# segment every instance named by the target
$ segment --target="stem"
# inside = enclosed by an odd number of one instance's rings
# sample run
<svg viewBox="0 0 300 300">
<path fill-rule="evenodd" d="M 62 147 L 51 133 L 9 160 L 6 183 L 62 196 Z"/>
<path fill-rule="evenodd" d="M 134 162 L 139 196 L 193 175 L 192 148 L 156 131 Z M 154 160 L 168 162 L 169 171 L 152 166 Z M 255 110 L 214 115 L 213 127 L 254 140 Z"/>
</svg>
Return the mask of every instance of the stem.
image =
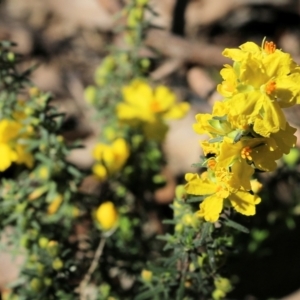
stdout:
<svg viewBox="0 0 300 300">
<path fill-rule="evenodd" d="M 89 268 L 82 281 L 80 282 L 79 289 L 80 300 L 87 300 L 85 292 L 85 290 L 91 279 L 92 274 L 93 274 L 96 269 L 100 259 L 101 255 L 102 255 L 106 240 L 103 236 L 100 241 L 96 251 L 92 262 Z"/>
</svg>

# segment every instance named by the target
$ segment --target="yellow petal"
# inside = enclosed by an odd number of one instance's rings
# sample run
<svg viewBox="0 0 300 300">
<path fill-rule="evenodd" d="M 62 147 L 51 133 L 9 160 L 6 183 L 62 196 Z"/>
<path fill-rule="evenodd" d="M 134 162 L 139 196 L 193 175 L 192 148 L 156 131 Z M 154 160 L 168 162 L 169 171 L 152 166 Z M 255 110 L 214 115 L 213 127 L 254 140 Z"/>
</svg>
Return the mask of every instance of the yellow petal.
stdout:
<svg viewBox="0 0 300 300">
<path fill-rule="evenodd" d="M 167 112 L 163 114 L 163 118 L 166 119 L 179 119 L 185 116 L 189 110 L 190 109 L 190 105 L 186 102 L 181 102 L 171 107 Z"/>
<path fill-rule="evenodd" d="M 200 217 L 204 217 L 205 221 L 210 222 L 215 222 L 218 220 L 223 207 L 223 199 L 215 195 L 212 195 L 208 197 L 204 199 L 204 200 L 200 205 L 200 210 L 196 214 Z"/>
<path fill-rule="evenodd" d="M 16 152 L 10 148 L 7 144 L 0 144 L 0 171 L 2 172 L 9 168 L 10 167 L 12 163 L 16 161 L 18 157 Z"/>
<path fill-rule="evenodd" d="M 204 179 L 200 178 L 198 174 L 194 174 L 188 173 L 185 178 L 188 182 L 185 186 L 185 189 L 188 194 L 197 195 L 207 195 L 211 194 L 216 193 L 217 189 L 217 185 L 215 183 L 211 182 L 207 179 Z"/>
<path fill-rule="evenodd" d="M 253 195 L 248 192 L 240 190 L 236 193 L 231 194 L 229 197 L 231 204 L 236 211 L 244 215 L 251 216 L 249 215 L 253 215 L 256 213 L 256 209 L 255 205 L 259 203 L 260 203 L 261 199 L 257 195 Z"/>
</svg>

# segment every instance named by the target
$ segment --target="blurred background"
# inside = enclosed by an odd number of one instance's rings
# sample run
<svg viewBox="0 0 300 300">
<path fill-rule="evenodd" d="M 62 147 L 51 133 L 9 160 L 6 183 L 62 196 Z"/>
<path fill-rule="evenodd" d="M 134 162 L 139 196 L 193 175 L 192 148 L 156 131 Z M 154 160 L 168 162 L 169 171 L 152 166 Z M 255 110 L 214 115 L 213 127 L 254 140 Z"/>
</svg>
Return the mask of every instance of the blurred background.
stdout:
<svg viewBox="0 0 300 300">
<path fill-rule="evenodd" d="M 170 129 L 164 147 L 168 162 L 165 172 L 168 181 L 167 186 L 157 192 L 156 199 L 157 203 L 167 204 L 172 201 L 177 180 L 186 172 L 194 171 L 191 166 L 201 155 L 198 143 L 200 137 L 193 132 L 192 127 L 196 113 L 210 112 L 212 103 L 221 98 L 216 92 L 216 85 L 221 81 L 219 72 L 223 65 L 230 62 L 221 55 L 224 48 L 236 47 L 247 41 L 254 41 L 260 45 L 264 37 L 275 42 L 278 47 L 291 54 L 295 61 L 300 65 L 300 0 L 153 0 L 149 2 L 157 16 L 150 16 L 153 27 L 148 33 L 145 42 L 146 47 L 142 49 L 140 55 L 151 59 L 151 68 L 150 77 L 155 81 L 163 82 L 173 88 L 180 98 L 190 102 L 192 109 L 185 119 L 170 123 Z M 41 90 L 51 92 L 60 111 L 66 113 L 65 129 L 67 129 L 66 139 L 70 141 L 80 139 L 85 148 L 74 150 L 69 159 L 83 169 L 89 169 L 93 163 L 91 151 L 101 133 L 101 125 L 90 118 L 93 112 L 84 99 L 84 88 L 93 83 L 95 69 L 109 52 L 110 47 L 125 48 L 122 35 L 118 29 L 123 24 L 122 9 L 128 1 L 114 0 L 5 0 L 0 2 L 0 40 L 10 40 L 17 43 L 15 51 L 24 57 L 23 69 L 33 64 L 38 66 L 32 74 L 32 80 Z M 277 251 L 271 259 L 254 266 L 251 260 L 245 263 L 244 271 L 253 293 L 261 295 L 262 300 L 268 294 L 270 289 L 275 289 L 277 295 L 288 295 L 299 288 L 300 247 L 299 236 L 294 233 L 283 242 L 278 242 L 286 247 Z M 17 267 L 11 264 L 6 253 L 0 256 L 0 286 L 17 276 Z M 300 127 L 300 109 L 296 107 L 285 111 L 292 126 Z M 276 195 L 280 201 L 285 201 L 288 188 L 281 185 Z M 287 300 L 300 299 L 300 294 L 296 294 L 283 298 Z M 242 286 L 236 293 L 241 295 L 247 288 Z M 234 268 L 244 269 L 237 263 Z M 248 296 L 249 300 L 258 298 Z M 276 264 L 280 261 L 280 267 Z"/>
</svg>

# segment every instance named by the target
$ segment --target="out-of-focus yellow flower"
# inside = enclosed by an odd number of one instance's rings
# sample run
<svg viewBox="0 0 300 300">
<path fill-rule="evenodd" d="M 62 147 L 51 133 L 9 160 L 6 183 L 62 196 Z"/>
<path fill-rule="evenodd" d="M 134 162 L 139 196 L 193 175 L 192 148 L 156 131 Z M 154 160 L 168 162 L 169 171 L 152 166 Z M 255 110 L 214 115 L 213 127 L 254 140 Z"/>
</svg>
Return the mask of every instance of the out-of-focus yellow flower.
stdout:
<svg viewBox="0 0 300 300">
<path fill-rule="evenodd" d="M 18 157 L 18 155 L 16 151 L 11 145 L 12 141 L 16 138 L 17 138 L 20 128 L 20 124 L 14 121 L 4 119 L 0 121 L 0 171 L 3 171 L 10 167 L 12 163 L 17 161 Z"/>
<path fill-rule="evenodd" d="M 20 133 L 21 127 L 22 129 L 22 124 L 16 121 L 4 119 L 0 121 L 0 171 L 4 171 L 10 167 L 14 163 L 21 164 L 25 164 L 30 169 L 33 165 L 34 160 L 32 154 L 27 151 L 27 147 L 18 143 L 18 138 L 25 138 Z"/>
<path fill-rule="evenodd" d="M 96 219 L 99 223 L 102 229 L 106 231 L 111 229 L 115 227 L 117 225 L 118 219 L 118 213 L 114 205 L 111 201 L 108 201 L 101 204 L 96 211 L 95 215 Z"/>
<path fill-rule="evenodd" d="M 128 124 L 132 126 L 142 126 L 145 133 L 148 138 L 157 138 L 157 132 L 163 132 L 163 136 L 167 129 L 167 125 L 165 124 L 165 120 L 178 119 L 183 118 L 189 109 L 189 104 L 184 102 L 180 103 L 175 103 L 176 97 L 174 93 L 169 90 L 166 86 L 159 86 L 154 89 L 141 79 L 136 79 L 122 89 L 124 101 L 117 106 L 117 115 L 120 121 Z"/>
<path fill-rule="evenodd" d="M 153 274 L 150 270 L 143 269 L 141 273 L 141 276 L 143 280 L 147 282 L 151 282 Z"/>
<path fill-rule="evenodd" d="M 117 138 L 111 145 L 102 144 L 102 143 L 97 144 L 93 150 L 93 156 L 97 163 L 93 167 L 93 173 L 101 180 L 106 179 L 110 175 L 116 172 L 121 169 L 126 162 L 129 156 L 129 148 L 125 140 L 121 138 Z"/>
</svg>

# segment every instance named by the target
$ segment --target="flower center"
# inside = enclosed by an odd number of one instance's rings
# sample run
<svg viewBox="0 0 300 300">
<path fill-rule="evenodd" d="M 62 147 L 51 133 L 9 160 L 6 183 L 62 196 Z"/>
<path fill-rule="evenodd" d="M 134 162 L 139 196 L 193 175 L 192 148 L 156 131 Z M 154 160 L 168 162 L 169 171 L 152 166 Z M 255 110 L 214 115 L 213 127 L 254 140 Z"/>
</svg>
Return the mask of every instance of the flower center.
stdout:
<svg viewBox="0 0 300 300">
<path fill-rule="evenodd" d="M 271 81 L 267 83 L 265 87 L 265 90 L 268 95 L 270 95 L 274 90 L 275 92 L 276 87 L 276 83 L 275 81 Z"/>
<path fill-rule="evenodd" d="M 247 146 L 248 147 L 244 147 L 241 151 L 241 157 L 244 159 L 248 159 L 246 160 L 252 161 L 252 158 L 250 154 L 251 154 L 252 150 L 251 148 Z"/>
<path fill-rule="evenodd" d="M 276 48 L 276 44 L 271 41 L 272 42 L 268 42 L 266 41 L 264 45 L 264 50 L 267 54 L 271 54 L 275 52 Z"/>
<path fill-rule="evenodd" d="M 158 101 L 154 99 L 154 100 L 151 101 L 150 106 L 150 110 L 155 113 L 160 111 L 161 109 L 161 107 L 159 101 Z"/>
<path fill-rule="evenodd" d="M 213 169 L 214 169 L 216 165 L 216 161 L 213 159 L 209 159 L 211 160 L 208 160 L 207 164 L 208 168 Z"/>
</svg>

